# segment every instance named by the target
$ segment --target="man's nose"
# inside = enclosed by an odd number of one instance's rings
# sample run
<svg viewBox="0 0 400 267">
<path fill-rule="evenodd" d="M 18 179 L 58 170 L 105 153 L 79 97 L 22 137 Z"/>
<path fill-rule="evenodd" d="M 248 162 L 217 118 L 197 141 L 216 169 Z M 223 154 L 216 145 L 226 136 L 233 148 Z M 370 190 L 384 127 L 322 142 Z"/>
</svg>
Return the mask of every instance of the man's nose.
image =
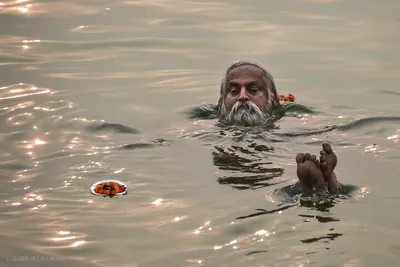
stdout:
<svg viewBox="0 0 400 267">
<path fill-rule="evenodd" d="M 238 100 L 244 102 L 249 100 L 249 99 L 246 88 L 244 87 L 242 87 L 240 91 L 240 94 Z"/>
</svg>

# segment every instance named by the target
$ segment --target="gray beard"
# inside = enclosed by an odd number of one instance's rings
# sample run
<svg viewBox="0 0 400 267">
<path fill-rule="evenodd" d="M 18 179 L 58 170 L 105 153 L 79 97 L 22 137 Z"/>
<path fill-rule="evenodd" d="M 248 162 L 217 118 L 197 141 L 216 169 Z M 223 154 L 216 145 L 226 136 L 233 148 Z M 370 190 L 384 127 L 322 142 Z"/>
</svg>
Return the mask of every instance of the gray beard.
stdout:
<svg viewBox="0 0 400 267">
<path fill-rule="evenodd" d="M 224 102 L 221 103 L 220 112 L 220 118 L 222 122 L 229 124 L 241 125 L 250 126 L 258 125 L 262 124 L 266 122 L 268 118 L 268 112 L 263 112 L 258 106 L 253 103 L 249 101 L 243 102 L 237 101 L 229 112 L 226 108 Z M 245 109 L 239 108 L 242 106 L 248 107 Z"/>
</svg>

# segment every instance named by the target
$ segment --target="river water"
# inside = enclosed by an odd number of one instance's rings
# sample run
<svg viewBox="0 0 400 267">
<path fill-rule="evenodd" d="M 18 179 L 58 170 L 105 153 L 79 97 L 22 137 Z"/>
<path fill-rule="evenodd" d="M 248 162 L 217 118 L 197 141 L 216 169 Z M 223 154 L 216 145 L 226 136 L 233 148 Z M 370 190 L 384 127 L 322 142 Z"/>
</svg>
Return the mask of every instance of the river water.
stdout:
<svg viewBox="0 0 400 267">
<path fill-rule="evenodd" d="M 396 0 L 354 0 L 212 1 L 173 0 L 60 1 L 0 0 L 0 170 L 1 266 L 313 266 L 396 266 L 400 258 L 400 217 L 397 211 L 400 203 L 398 175 L 400 171 L 400 89 L 399 15 L 400 3 Z M 214 119 L 191 118 L 184 112 L 192 106 L 217 103 L 220 81 L 227 65 L 239 59 L 256 60 L 272 72 L 280 94 L 294 94 L 298 103 L 310 108 L 313 112 L 282 117 L 275 130 L 257 134 L 218 128 Z M 339 181 L 354 187 L 355 191 L 323 207 L 301 205 L 297 198 L 285 198 L 278 190 L 296 182 L 296 165 L 294 159 L 297 152 L 319 153 L 322 142 L 330 142 L 340 159 L 336 171 Z M 103 179 L 119 179 L 129 186 L 128 196 L 106 198 L 90 195 L 89 188 L 92 184 Z"/>
</svg>

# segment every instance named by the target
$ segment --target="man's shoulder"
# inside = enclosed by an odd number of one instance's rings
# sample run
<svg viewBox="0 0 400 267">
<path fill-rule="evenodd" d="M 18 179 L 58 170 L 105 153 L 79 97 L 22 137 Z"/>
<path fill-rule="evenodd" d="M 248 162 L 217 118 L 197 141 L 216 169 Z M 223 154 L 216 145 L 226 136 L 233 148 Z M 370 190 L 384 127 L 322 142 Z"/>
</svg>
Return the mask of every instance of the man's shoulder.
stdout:
<svg viewBox="0 0 400 267">
<path fill-rule="evenodd" d="M 298 103 L 292 102 L 284 102 L 278 107 L 273 110 L 273 114 L 279 116 L 295 116 L 309 114 L 315 114 L 315 113 L 314 109 Z"/>
</svg>

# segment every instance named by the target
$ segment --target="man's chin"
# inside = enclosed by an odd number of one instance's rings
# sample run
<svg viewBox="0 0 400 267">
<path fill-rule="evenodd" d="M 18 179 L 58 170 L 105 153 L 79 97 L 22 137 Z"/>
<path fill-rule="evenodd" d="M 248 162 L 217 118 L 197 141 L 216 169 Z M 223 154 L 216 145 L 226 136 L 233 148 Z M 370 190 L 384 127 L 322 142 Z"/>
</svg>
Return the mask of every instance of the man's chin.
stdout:
<svg viewBox="0 0 400 267">
<path fill-rule="evenodd" d="M 220 115 L 220 122 L 226 125 L 249 126 L 254 126 L 261 125 L 265 124 L 268 120 L 270 116 L 264 112 L 263 112 L 256 106 L 251 104 L 248 106 L 245 105 L 237 107 L 235 106 L 229 111 L 225 110 L 224 105 L 221 109 L 222 113 Z"/>
</svg>

